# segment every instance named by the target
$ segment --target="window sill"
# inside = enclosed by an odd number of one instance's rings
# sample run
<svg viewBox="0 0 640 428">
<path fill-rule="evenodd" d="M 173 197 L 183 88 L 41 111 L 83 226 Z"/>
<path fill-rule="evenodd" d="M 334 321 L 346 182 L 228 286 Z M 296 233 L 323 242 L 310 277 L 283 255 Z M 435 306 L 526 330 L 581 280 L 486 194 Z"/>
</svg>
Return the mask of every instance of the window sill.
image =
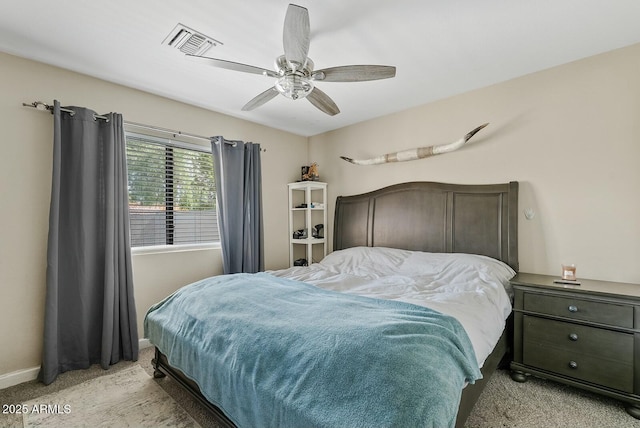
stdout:
<svg viewBox="0 0 640 428">
<path fill-rule="evenodd" d="M 131 249 L 132 256 L 140 255 L 155 254 L 171 253 L 184 252 L 197 251 L 219 249 L 221 248 L 221 244 L 218 242 L 215 243 L 197 244 L 171 245 L 147 246 L 145 247 L 135 247 Z"/>
</svg>

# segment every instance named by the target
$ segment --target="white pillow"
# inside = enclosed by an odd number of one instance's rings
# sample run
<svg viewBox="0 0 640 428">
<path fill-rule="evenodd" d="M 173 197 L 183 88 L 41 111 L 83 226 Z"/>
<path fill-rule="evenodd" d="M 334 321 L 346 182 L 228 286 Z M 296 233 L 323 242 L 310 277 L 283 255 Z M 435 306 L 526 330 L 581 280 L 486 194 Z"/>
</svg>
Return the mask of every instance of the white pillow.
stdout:
<svg viewBox="0 0 640 428">
<path fill-rule="evenodd" d="M 376 276 L 399 275 L 414 277 L 419 276 L 434 276 L 442 279 L 453 278 L 457 281 L 480 279 L 484 281 L 501 283 L 509 293 L 511 287 L 509 281 L 515 274 L 514 270 L 504 262 L 486 256 L 462 253 L 434 253 L 405 250 L 382 247 L 353 247 L 332 252 L 320 262 L 323 268 L 336 272 L 360 276 Z"/>
</svg>

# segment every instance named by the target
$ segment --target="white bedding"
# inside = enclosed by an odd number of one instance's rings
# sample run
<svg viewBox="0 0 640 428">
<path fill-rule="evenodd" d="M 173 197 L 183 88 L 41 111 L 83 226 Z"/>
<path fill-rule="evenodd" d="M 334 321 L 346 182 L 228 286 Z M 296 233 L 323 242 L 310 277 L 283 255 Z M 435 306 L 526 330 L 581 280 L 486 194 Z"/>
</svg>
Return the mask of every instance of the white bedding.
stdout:
<svg viewBox="0 0 640 428">
<path fill-rule="evenodd" d="M 473 345 L 479 367 L 483 366 L 485 360 L 494 348 L 504 329 L 506 319 L 512 311 L 509 280 L 516 274 L 508 265 L 489 257 L 467 254 L 429 253 L 378 247 L 355 247 L 331 253 L 320 262 L 307 267 L 298 267 L 268 272 L 273 275 L 302 281 L 326 289 L 377 298 L 402 301 L 427 307 L 456 318 L 464 327 Z"/>
</svg>

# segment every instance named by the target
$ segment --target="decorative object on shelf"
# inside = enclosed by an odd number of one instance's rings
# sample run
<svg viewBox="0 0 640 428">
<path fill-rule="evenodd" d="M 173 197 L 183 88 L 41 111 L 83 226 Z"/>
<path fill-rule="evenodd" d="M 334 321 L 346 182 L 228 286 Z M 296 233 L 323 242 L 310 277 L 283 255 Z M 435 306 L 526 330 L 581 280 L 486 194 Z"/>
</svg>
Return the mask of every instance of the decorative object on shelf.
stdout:
<svg viewBox="0 0 640 428">
<path fill-rule="evenodd" d="M 458 149 L 465 145 L 469 139 L 490 123 L 486 123 L 474 129 L 458 140 L 451 143 L 418 148 L 391 153 L 368 159 L 362 160 L 358 160 L 343 156 L 340 158 L 348 162 L 359 165 L 373 165 L 386 163 L 407 161 L 425 158 L 439 154 L 450 152 Z"/>
<path fill-rule="evenodd" d="M 313 181 L 318 181 L 319 179 L 318 164 L 314 162 L 314 163 L 311 164 L 309 168 L 309 179 Z"/>
<path fill-rule="evenodd" d="M 304 258 L 299 258 L 301 259 L 296 259 L 293 264 L 295 266 L 308 266 L 308 263 L 306 259 Z"/>
<path fill-rule="evenodd" d="M 293 239 L 306 239 L 307 237 L 307 233 L 306 229 L 300 229 L 293 232 Z"/>
<path fill-rule="evenodd" d="M 312 230 L 312 234 L 313 238 L 321 238 L 325 237 L 323 235 L 324 225 L 322 224 L 318 224 L 314 226 Z"/>
<path fill-rule="evenodd" d="M 310 166 L 303 166 L 302 169 L 302 181 L 318 181 L 319 179 L 318 167 L 317 163 L 313 162 Z"/>
</svg>

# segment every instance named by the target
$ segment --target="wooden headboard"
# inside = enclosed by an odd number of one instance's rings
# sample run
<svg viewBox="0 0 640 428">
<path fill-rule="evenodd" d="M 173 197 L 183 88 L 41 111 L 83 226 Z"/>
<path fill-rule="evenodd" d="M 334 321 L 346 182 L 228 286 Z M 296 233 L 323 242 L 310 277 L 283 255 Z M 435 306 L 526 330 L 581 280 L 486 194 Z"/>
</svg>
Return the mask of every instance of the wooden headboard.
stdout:
<svg viewBox="0 0 640 428">
<path fill-rule="evenodd" d="M 484 185 L 465 185 L 428 182 L 411 182 L 394 185 L 359 195 L 337 197 L 335 209 L 333 250 L 338 250 L 358 246 L 378 246 L 430 252 L 465 253 L 485 255 L 505 262 L 518 272 L 518 243 L 517 239 L 518 201 L 518 182 Z"/>
</svg>

